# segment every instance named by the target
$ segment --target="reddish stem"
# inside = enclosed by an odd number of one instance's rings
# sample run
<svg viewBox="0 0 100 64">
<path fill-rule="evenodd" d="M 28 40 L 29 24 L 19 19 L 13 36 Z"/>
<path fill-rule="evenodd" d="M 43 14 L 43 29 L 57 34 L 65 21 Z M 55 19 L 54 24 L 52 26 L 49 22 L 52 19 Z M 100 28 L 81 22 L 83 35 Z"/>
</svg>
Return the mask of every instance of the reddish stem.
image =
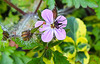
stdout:
<svg viewBox="0 0 100 64">
<path fill-rule="evenodd" d="M 34 12 L 35 15 L 40 6 L 42 2 L 42 0 L 40 0 L 40 1 L 35 11 Z"/>
<path fill-rule="evenodd" d="M 4 0 L 5 2 L 18 11 L 22 14 L 25 15 L 26 13 L 20 9 L 10 2 L 6 0 Z"/>
</svg>

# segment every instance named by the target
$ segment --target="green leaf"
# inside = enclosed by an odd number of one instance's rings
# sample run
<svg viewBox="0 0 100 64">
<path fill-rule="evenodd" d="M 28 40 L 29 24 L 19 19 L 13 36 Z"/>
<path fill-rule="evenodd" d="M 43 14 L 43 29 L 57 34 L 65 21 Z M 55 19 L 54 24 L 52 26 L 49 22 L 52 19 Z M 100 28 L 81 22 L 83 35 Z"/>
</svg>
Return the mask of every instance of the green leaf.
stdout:
<svg viewBox="0 0 100 64">
<path fill-rule="evenodd" d="M 44 47 L 42 46 L 37 46 L 34 50 L 33 48 L 33 52 L 40 51 L 44 49 Z"/>
<path fill-rule="evenodd" d="M 19 17 L 18 15 L 13 15 L 12 12 L 9 12 L 9 17 L 6 17 L 4 21 L 3 20 L 3 25 L 4 23 L 5 27 L 9 28 L 13 26 L 14 26 L 15 23 L 18 23 Z"/>
<path fill-rule="evenodd" d="M 78 28 L 78 24 L 74 17 L 69 17 L 71 18 L 67 18 L 67 27 L 66 25 L 65 29 L 70 29 L 70 30 L 67 34 L 67 36 L 71 37 L 75 42 L 76 40 L 76 32 Z"/>
<path fill-rule="evenodd" d="M 84 58 L 87 58 L 84 52 L 77 52 L 76 58 L 76 62 L 78 62 L 78 61 L 82 63 L 83 64 L 84 64 Z"/>
<path fill-rule="evenodd" d="M 46 64 L 44 63 L 42 58 L 34 58 L 29 62 L 27 63 L 30 64 Z"/>
<path fill-rule="evenodd" d="M 46 0 L 46 2 L 50 10 L 51 9 L 52 10 L 54 8 L 55 4 L 55 0 Z"/>
<path fill-rule="evenodd" d="M 63 42 L 61 41 L 63 40 L 60 40 L 53 43 L 51 41 L 48 45 L 49 48 L 57 45 Z"/>
<path fill-rule="evenodd" d="M 3 31 L 1 27 L 0 25 L 0 42 L 3 37 L 3 33 L 2 35 Z"/>
<path fill-rule="evenodd" d="M 5 2 L 2 0 L 0 0 L 0 14 L 5 12 L 7 10 L 7 6 L 6 2 Z"/>
<path fill-rule="evenodd" d="M 53 59 L 55 64 L 70 64 L 67 60 L 67 58 L 62 55 L 64 54 L 59 53 L 61 52 L 56 51 L 55 50 Z"/>
<path fill-rule="evenodd" d="M 62 3 L 67 3 L 67 6 L 72 7 L 70 6 L 75 6 L 75 8 L 79 8 L 80 6 L 80 5 L 84 8 L 88 7 L 86 6 L 93 7 L 97 7 L 97 5 L 95 1 L 93 0 L 62 0 Z"/>
<path fill-rule="evenodd" d="M 100 35 L 99 32 L 100 34 L 100 29 L 97 27 L 95 27 L 92 32 L 96 39 L 94 40 L 96 41 L 100 39 Z"/>
<path fill-rule="evenodd" d="M 44 57 L 48 59 L 49 61 L 51 59 L 52 55 L 52 50 L 51 49 L 47 49 L 44 55 Z"/>
<path fill-rule="evenodd" d="M 11 46 L 7 47 L 1 47 L 0 51 L 2 52 L 6 52 L 7 55 L 11 55 L 10 54 L 15 52 L 13 51 L 17 48 L 13 47 L 9 47 Z"/>
<path fill-rule="evenodd" d="M 26 56 L 25 57 L 25 52 L 21 51 L 16 51 L 12 54 L 11 55 L 12 59 L 13 57 L 14 63 L 15 64 L 26 64 L 32 59 L 30 58 Z"/>
<path fill-rule="evenodd" d="M 1 58 L 1 63 L 0 64 L 13 64 L 13 61 L 10 56 L 3 52 L 1 56 L 2 60 Z"/>
<path fill-rule="evenodd" d="M 43 18 L 42 18 L 40 10 L 37 11 L 37 12 L 40 19 L 43 20 Z"/>
<path fill-rule="evenodd" d="M 94 45 L 95 50 L 100 51 L 100 40 L 95 44 L 97 45 Z"/>
<path fill-rule="evenodd" d="M 70 52 L 72 55 L 75 51 L 75 47 L 73 43 L 71 42 L 64 42 L 60 44 L 60 46 L 64 52 L 67 52 L 65 53 Z"/>
<path fill-rule="evenodd" d="M 22 47 L 22 49 L 31 49 L 35 47 L 36 47 L 41 45 L 37 43 L 37 41 L 36 43 L 34 39 L 30 39 L 29 41 L 20 40 L 20 38 L 15 38 L 17 39 L 12 38 L 12 39 L 15 43 L 19 45 L 19 47 Z"/>
<path fill-rule="evenodd" d="M 100 62 L 100 58 L 98 56 L 94 55 L 90 55 L 90 59 L 89 64 L 99 64 Z"/>
<path fill-rule="evenodd" d="M 31 29 L 31 33 L 33 33 L 38 30 L 38 27 L 36 28 Z"/>
<path fill-rule="evenodd" d="M 100 1 L 98 0 L 96 1 L 98 6 L 97 8 L 94 8 L 97 16 L 100 20 Z"/>
<path fill-rule="evenodd" d="M 25 11 L 26 13 L 27 11 L 33 11 L 33 9 L 35 9 L 35 8 L 33 8 L 34 4 L 37 5 L 37 3 L 34 3 L 35 0 L 11 0 L 12 3 L 19 7 L 18 8 L 20 8 L 21 10 Z M 15 12 L 16 10 L 13 8 L 11 10 Z M 33 3 L 34 3 L 34 4 Z"/>
<path fill-rule="evenodd" d="M 14 64 L 24 64 L 20 58 L 18 56 L 12 55 L 13 61 L 14 59 Z"/>
<path fill-rule="evenodd" d="M 84 43 L 80 44 L 82 43 L 78 44 L 78 48 L 82 49 L 83 48 L 86 46 L 88 46 Z"/>
</svg>

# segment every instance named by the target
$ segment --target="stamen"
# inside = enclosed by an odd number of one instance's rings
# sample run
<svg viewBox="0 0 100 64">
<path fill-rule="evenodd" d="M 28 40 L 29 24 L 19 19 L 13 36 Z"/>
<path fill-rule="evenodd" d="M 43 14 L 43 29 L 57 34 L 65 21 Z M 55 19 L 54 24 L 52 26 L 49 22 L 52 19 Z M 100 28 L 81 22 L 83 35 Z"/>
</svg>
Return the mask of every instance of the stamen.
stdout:
<svg viewBox="0 0 100 64">
<path fill-rule="evenodd" d="M 55 25 L 51 24 L 51 28 L 54 28 L 54 26 Z"/>
</svg>

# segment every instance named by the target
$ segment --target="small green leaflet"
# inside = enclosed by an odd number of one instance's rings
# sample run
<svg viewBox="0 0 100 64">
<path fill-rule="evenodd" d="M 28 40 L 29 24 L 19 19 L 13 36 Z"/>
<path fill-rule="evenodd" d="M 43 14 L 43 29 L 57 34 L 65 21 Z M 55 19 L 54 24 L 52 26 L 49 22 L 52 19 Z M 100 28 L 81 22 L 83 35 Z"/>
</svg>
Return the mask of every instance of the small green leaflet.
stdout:
<svg viewBox="0 0 100 64">
<path fill-rule="evenodd" d="M 68 60 L 67 62 L 67 57 L 64 57 L 63 54 L 59 53 L 61 52 L 56 51 L 55 50 L 53 59 L 55 64 L 70 64 Z"/>
<path fill-rule="evenodd" d="M 76 62 L 80 61 L 82 64 L 84 64 L 84 58 L 87 58 L 84 52 L 78 52 L 76 56 Z"/>
</svg>

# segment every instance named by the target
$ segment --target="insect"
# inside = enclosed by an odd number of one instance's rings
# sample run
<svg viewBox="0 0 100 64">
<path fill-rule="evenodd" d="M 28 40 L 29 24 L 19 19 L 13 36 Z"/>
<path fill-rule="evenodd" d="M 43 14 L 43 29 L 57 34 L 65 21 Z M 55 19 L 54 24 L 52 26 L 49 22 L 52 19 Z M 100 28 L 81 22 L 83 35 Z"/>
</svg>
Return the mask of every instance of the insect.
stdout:
<svg viewBox="0 0 100 64">
<path fill-rule="evenodd" d="M 56 20 L 54 23 L 54 27 L 56 27 L 58 29 L 61 27 L 59 26 L 63 24 L 61 23 L 60 23 Z"/>
<path fill-rule="evenodd" d="M 61 21 L 55 20 L 54 24 L 54 28 L 55 27 L 58 29 L 63 26 L 65 25 L 66 27 L 66 24 L 62 24 L 64 23 L 62 22 L 68 19 L 63 19 L 65 20 Z M 60 19 L 62 16 L 58 19 L 60 20 Z"/>
<path fill-rule="evenodd" d="M 23 40 L 26 41 L 30 40 L 31 36 L 32 38 L 33 33 L 30 32 L 30 30 L 25 30 L 27 31 L 23 31 L 21 37 L 22 35 Z"/>
</svg>

